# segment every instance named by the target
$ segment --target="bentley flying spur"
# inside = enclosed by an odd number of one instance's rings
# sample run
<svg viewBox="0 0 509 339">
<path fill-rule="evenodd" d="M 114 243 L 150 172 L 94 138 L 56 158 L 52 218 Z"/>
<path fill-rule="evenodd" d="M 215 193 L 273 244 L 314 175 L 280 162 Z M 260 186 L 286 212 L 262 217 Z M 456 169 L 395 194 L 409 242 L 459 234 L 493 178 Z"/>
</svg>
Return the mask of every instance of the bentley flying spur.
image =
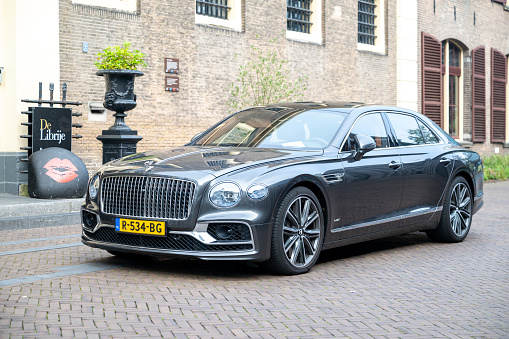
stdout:
<svg viewBox="0 0 509 339">
<path fill-rule="evenodd" d="M 288 275 L 305 273 L 314 266 L 322 250 L 378 238 L 423 230 L 433 242 L 462 242 L 470 231 L 473 215 L 483 206 L 483 163 L 478 154 L 463 147 L 427 117 L 407 109 L 350 102 L 298 102 L 255 107 L 237 112 L 197 135 L 186 146 L 131 155 L 105 164 L 91 176 L 86 199 L 81 211 L 83 243 L 120 256 L 136 254 L 193 258 L 207 260 L 239 260 L 259 262 L 271 272 Z"/>
</svg>

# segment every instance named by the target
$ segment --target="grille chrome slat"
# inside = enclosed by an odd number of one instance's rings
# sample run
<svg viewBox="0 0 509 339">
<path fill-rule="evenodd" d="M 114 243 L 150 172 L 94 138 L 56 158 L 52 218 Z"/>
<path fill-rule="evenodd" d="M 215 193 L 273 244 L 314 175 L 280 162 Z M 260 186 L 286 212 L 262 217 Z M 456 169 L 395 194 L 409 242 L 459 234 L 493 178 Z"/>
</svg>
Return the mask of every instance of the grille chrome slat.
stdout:
<svg viewBox="0 0 509 339">
<path fill-rule="evenodd" d="M 116 177 L 107 177 L 103 179 L 101 193 L 102 209 L 104 213 L 125 216 L 163 219 L 184 220 L 188 218 L 195 191 L 195 183 L 186 180 L 163 178 L 152 178 L 133 176 L 120 176 Z"/>
</svg>

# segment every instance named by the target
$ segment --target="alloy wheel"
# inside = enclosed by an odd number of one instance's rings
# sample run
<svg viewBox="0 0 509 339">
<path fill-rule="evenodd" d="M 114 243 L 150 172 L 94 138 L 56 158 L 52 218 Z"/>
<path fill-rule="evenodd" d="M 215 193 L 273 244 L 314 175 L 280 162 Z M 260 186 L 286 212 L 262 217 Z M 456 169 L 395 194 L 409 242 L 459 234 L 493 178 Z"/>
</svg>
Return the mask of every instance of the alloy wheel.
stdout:
<svg viewBox="0 0 509 339">
<path fill-rule="evenodd" d="M 318 248 L 320 243 L 321 233 L 319 211 L 316 205 L 310 197 L 306 196 L 299 196 L 293 200 L 286 212 L 283 228 L 283 247 L 287 260 L 295 267 L 303 267 L 309 264 L 318 254 Z"/>
<path fill-rule="evenodd" d="M 462 182 L 458 182 L 454 187 L 451 196 L 449 212 L 450 218 L 450 223 L 452 230 L 458 237 L 462 237 L 468 230 L 470 226 L 471 221 L 471 217 L 472 201 L 471 194 L 469 188 Z"/>
</svg>

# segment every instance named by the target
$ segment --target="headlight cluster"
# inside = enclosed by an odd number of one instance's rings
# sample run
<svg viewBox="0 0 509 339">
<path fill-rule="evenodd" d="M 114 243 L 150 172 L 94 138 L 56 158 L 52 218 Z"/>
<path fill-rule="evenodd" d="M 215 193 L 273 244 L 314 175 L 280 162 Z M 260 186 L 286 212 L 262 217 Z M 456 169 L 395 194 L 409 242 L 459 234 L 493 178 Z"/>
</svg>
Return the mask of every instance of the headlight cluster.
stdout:
<svg viewBox="0 0 509 339">
<path fill-rule="evenodd" d="M 95 199 L 97 197 L 99 186 L 99 175 L 97 174 L 95 174 L 92 178 L 89 183 L 89 195 L 91 199 Z"/>
<path fill-rule="evenodd" d="M 209 199 L 213 205 L 219 208 L 227 208 L 235 206 L 240 200 L 242 191 L 239 185 L 233 182 L 222 182 L 212 187 L 209 193 Z M 261 200 L 268 196 L 268 188 L 264 185 L 259 184 L 255 184 L 250 186 L 247 190 L 247 195 L 250 199 L 255 200 Z"/>
</svg>

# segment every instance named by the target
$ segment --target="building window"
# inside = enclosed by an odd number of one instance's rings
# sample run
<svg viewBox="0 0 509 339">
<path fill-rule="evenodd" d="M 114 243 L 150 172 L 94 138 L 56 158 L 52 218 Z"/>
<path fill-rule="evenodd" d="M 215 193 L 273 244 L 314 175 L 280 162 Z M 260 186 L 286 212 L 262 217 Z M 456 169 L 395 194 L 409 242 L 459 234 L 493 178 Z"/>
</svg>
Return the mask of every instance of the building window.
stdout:
<svg viewBox="0 0 509 339">
<path fill-rule="evenodd" d="M 369 51 L 382 54 L 385 54 L 385 27 L 384 0 L 358 0 L 358 49 L 360 50 Z"/>
<path fill-rule="evenodd" d="M 314 43 L 319 44 L 323 44 L 322 26 L 323 18 L 323 1 L 317 0 L 287 0 L 287 26 L 286 35 L 287 39 Z"/>
<path fill-rule="evenodd" d="M 239 31 L 243 30 L 242 20 L 243 0 L 196 0 L 196 8 L 195 23 L 200 24 L 219 27 Z"/>
<path fill-rule="evenodd" d="M 462 50 L 453 42 L 445 39 L 442 43 L 442 67 L 443 83 L 444 112 L 446 113 L 444 117 L 444 128 L 454 139 L 461 139 L 462 133 L 462 99 L 463 95 L 462 60 Z"/>
<path fill-rule="evenodd" d="M 196 0 L 196 14 L 208 16 L 223 19 L 228 19 L 228 12 L 230 8 L 228 5 L 228 0 Z"/>
<path fill-rule="evenodd" d="M 287 0 L 287 30 L 299 32 L 304 33 L 310 33 L 310 28 L 312 24 L 310 19 L 312 12 L 310 9 L 310 5 L 313 0 Z"/>
<path fill-rule="evenodd" d="M 375 17 L 376 19 L 375 10 L 376 6 L 375 4 L 375 0 L 358 0 L 358 42 L 364 44 L 375 45 L 375 37 L 376 39 L 375 30 L 376 27 L 375 22 Z"/>
</svg>

